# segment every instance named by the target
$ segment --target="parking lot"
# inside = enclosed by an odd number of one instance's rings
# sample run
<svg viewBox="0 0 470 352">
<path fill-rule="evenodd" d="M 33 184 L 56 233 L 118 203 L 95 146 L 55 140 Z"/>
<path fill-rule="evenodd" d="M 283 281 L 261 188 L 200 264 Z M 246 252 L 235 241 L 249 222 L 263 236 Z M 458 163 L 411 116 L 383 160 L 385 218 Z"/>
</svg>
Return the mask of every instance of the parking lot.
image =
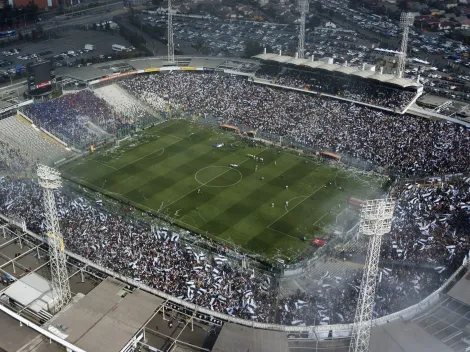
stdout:
<svg viewBox="0 0 470 352">
<path fill-rule="evenodd" d="M 184 52 L 184 46 L 191 45 L 198 50 L 210 56 L 230 56 L 239 57 L 244 55 L 245 47 L 247 42 L 256 42 L 275 51 L 282 50 L 283 53 L 293 55 L 297 49 L 298 37 L 298 25 L 294 25 L 248 21 L 209 19 L 205 19 L 182 17 L 174 17 L 173 21 L 175 42 L 181 45 Z M 305 41 L 306 47 L 306 56 L 315 55 L 316 59 L 326 56 L 332 57 L 340 62 L 348 61 L 358 64 L 362 63 L 362 59 L 371 47 L 370 43 L 360 39 L 356 32 L 337 27 L 314 30 L 307 28 Z M 166 29 L 168 19 L 164 16 L 144 14 L 139 17 L 141 21 L 153 27 L 159 27 Z"/>
<path fill-rule="evenodd" d="M 12 55 L 6 55 L 0 51 L 0 60 L 9 60 L 11 64 L 2 68 L 5 71 L 9 69 L 14 68 L 19 65 L 25 65 L 29 62 L 34 62 L 39 59 L 36 57 L 47 58 L 52 58 L 56 55 L 73 51 L 77 52 L 84 49 L 85 44 L 92 44 L 96 50 L 84 53 L 72 58 L 68 62 L 73 62 L 78 59 L 87 59 L 101 55 L 108 55 L 112 53 L 111 45 L 116 44 L 128 47 L 131 45 L 123 38 L 110 32 L 89 30 L 74 30 L 62 34 L 62 37 L 36 43 L 27 43 L 20 45 L 11 45 L 4 48 L 3 51 L 8 51 L 17 49 L 19 53 Z M 47 55 L 40 55 L 38 54 L 47 52 Z"/>
</svg>

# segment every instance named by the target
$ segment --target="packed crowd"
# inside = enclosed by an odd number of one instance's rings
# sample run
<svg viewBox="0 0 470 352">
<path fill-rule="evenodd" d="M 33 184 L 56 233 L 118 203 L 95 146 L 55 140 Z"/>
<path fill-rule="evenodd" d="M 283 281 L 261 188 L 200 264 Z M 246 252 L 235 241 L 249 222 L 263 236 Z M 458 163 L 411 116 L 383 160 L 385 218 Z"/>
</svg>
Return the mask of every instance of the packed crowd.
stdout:
<svg viewBox="0 0 470 352">
<path fill-rule="evenodd" d="M 95 95 L 102 99 L 111 106 L 117 114 L 122 117 L 121 120 L 120 128 L 123 129 L 129 128 L 139 123 L 139 121 L 145 121 L 151 119 L 152 117 L 150 113 L 140 102 L 135 100 L 132 96 L 130 96 L 120 87 L 116 85 L 108 85 L 97 88 L 93 91 Z"/>
<path fill-rule="evenodd" d="M 183 231 L 176 232 L 165 228 L 151 228 L 146 224 L 108 212 L 99 200 L 94 202 L 69 190 L 56 192 L 56 197 L 61 229 L 68 249 L 101 265 L 181 299 L 230 315 L 263 322 L 277 321 L 287 325 L 348 323 L 353 321 L 355 306 L 360 286 L 361 270 L 350 272 L 343 277 L 330 277 L 327 273 L 319 280 L 313 281 L 308 289 L 316 294 L 301 293 L 279 301 L 278 308 L 274 307 L 277 283 L 274 278 L 251 270 L 245 270 L 227 260 L 225 256 L 203 250 L 183 240 L 192 237 Z M 407 265 L 403 266 L 396 265 L 391 268 L 385 268 L 381 271 L 374 313 L 375 317 L 386 315 L 418 302 L 440 286 L 453 269 L 452 265 L 429 270 Z M 28 228 L 43 235 L 48 230 L 43 214 L 42 193 L 36 181 L 0 178 L 0 213 L 17 218 L 26 219 Z M 455 257 L 462 261 L 463 250 L 455 249 Z M 401 195 L 400 203 L 409 201 L 409 193 Z M 411 207 L 406 210 L 413 217 L 417 210 Z M 463 225 L 468 231 L 468 223 Z"/>
<path fill-rule="evenodd" d="M 327 272 L 320 280 L 313 280 L 311 289 L 314 295 L 299 291 L 295 295 L 279 300 L 279 313 L 277 319 L 279 323 L 286 325 L 323 325 L 353 323 L 363 270 L 351 270 L 342 277 L 330 277 Z M 376 295 L 373 313 L 374 319 L 399 311 L 422 300 L 441 286 L 447 276 L 436 270 L 426 270 L 403 266 L 396 266 L 392 268 L 383 268 L 379 274 L 379 280 L 376 290 Z"/>
<path fill-rule="evenodd" d="M 25 155 L 23 151 L 13 148 L 7 143 L 0 140 L 0 174 L 17 175 L 21 175 L 28 174 L 29 170 L 32 170 L 37 162 L 32 156 Z"/>
<path fill-rule="evenodd" d="M 381 260 L 387 260 L 386 267 L 381 270 L 374 308 L 374 317 L 384 316 L 407 307 L 420 301 L 441 286 L 444 280 L 470 256 L 470 178 L 461 178 L 452 182 L 442 182 L 439 178 L 428 179 L 426 184 L 408 184 L 396 189 L 394 196 L 398 199 L 391 232 L 384 237 L 381 250 Z M 286 324 L 321 324 L 353 322 L 362 272 L 359 270 L 346 273 L 347 281 L 342 278 L 325 276 L 322 280 L 314 281 L 310 290 L 316 292 L 313 296 L 299 292 L 295 295 L 280 301 L 278 320 Z M 367 247 L 362 241 L 351 255 L 366 255 Z M 343 253 L 337 258 L 341 260 L 347 254 Z M 430 268 L 423 270 L 423 265 Z"/>
<path fill-rule="evenodd" d="M 190 116 L 196 114 L 236 125 L 243 129 L 257 129 L 268 134 L 285 137 L 303 145 L 350 155 L 407 175 L 454 173 L 470 169 L 470 132 L 457 125 L 391 114 L 340 101 L 257 85 L 240 78 L 211 74 L 167 73 L 133 78 L 120 82 L 121 86 L 156 110 L 179 109 Z M 327 324 L 352 322 L 362 274 L 356 270 L 342 278 L 325 276 L 313 284 L 316 295 L 300 294 L 280 301 L 278 307 L 274 307 L 277 283 L 272 277 L 231 265 L 225 257 L 201 250 L 184 242 L 185 233 L 162 228 L 152 229 L 146 224 L 108 213 L 99 201 L 94 203 L 70 191 L 56 192 L 60 222 L 68 249 L 108 268 L 179 298 L 231 315 L 264 322 L 277 321 L 286 324 Z M 376 317 L 388 314 L 420 300 L 437 288 L 447 276 L 443 272 L 461 264 L 463 258 L 469 250 L 470 208 L 470 179 L 447 183 L 434 179 L 425 185 L 406 185 L 397 192 L 397 210 L 391 233 L 384 241 L 381 258 L 442 265 L 442 269 L 425 271 L 411 266 L 386 268 L 381 271 L 374 313 Z M 117 126 L 127 122 L 105 100 L 97 97 L 91 91 L 82 91 L 46 103 L 30 106 L 27 111 L 52 131 L 60 131 L 67 141 L 82 141 L 90 136 L 90 122 L 104 128 L 108 133 L 115 133 Z M 41 191 L 35 181 L 0 178 L 0 213 L 26 219 L 28 228 L 43 235 L 47 229 L 43 214 Z M 15 167 L 30 167 L 18 151 L 9 150 L 7 145 L 0 145 L 0 159 L 18 160 Z"/>
<path fill-rule="evenodd" d="M 57 192 L 56 199 L 62 232 L 68 249 L 114 271 L 184 300 L 224 313 L 252 320 L 267 322 L 273 318 L 273 304 L 275 296 L 275 281 L 271 277 L 230 265 L 226 257 L 204 252 L 199 249 L 183 244 L 180 238 L 180 234 L 165 228 L 151 230 L 148 225 L 109 213 L 101 206 L 99 201 L 95 204 L 74 193 Z M 47 228 L 43 213 L 43 206 L 41 190 L 35 181 L 20 181 L 0 178 L 0 213 L 26 219 L 28 228 L 39 234 L 44 234 Z"/>
<path fill-rule="evenodd" d="M 168 101 L 174 109 L 181 109 L 191 115 L 211 116 L 222 123 L 229 122 L 243 129 L 255 129 L 278 140 L 280 135 L 289 141 L 306 146 L 348 155 L 408 176 L 460 172 L 470 169 L 470 132 L 462 126 L 405 115 L 401 116 L 342 101 L 259 85 L 240 78 L 211 74 L 177 73 L 159 74 L 132 78 L 121 83 L 127 89 L 131 91 L 137 96 L 149 96 L 155 103 L 154 107 L 168 109 L 163 102 Z"/>
<path fill-rule="evenodd" d="M 35 104 L 25 107 L 25 113 L 37 124 L 72 145 L 81 146 L 90 145 L 102 139 L 108 133 L 115 134 L 122 124 L 127 124 L 125 116 L 117 112 L 103 99 L 98 97 L 89 90 L 83 90 L 76 93 L 67 94 L 59 98 L 42 103 Z"/>
<path fill-rule="evenodd" d="M 470 249 L 470 180 L 465 178 L 451 182 L 440 182 L 436 179 L 428 180 L 428 184 L 409 184 L 397 190 L 398 200 L 391 234 L 384 243 L 382 248 L 384 258 L 405 260 L 409 262 L 422 262 L 441 265 L 461 264 L 463 259 Z"/>
<path fill-rule="evenodd" d="M 416 92 L 408 91 L 391 87 L 387 87 L 382 84 L 374 84 L 368 81 L 342 74 L 336 74 L 322 70 L 305 71 L 301 70 L 286 69 L 282 70 L 279 67 L 264 65 L 257 71 L 256 76 L 262 78 L 271 80 L 277 84 L 302 89 L 306 88 L 311 90 L 334 95 L 382 107 L 401 110 L 407 106 L 413 99 L 416 95 Z"/>
</svg>

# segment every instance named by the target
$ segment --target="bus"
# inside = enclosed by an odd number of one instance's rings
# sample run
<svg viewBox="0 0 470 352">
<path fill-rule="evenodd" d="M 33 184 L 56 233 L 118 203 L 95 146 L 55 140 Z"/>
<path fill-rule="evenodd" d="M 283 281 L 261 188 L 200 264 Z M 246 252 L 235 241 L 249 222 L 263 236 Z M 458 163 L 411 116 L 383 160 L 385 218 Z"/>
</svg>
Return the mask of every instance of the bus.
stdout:
<svg viewBox="0 0 470 352">
<path fill-rule="evenodd" d="M 16 30 L 9 30 L 7 31 L 1 31 L 0 34 L 0 38 L 15 37 L 16 35 Z"/>
<path fill-rule="evenodd" d="M 118 52 L 126 50 L 126 47 L 121 45 L 115 44 L 112 45 L 112 50 L 114 51 L 118 51 Z"/>
</svg>

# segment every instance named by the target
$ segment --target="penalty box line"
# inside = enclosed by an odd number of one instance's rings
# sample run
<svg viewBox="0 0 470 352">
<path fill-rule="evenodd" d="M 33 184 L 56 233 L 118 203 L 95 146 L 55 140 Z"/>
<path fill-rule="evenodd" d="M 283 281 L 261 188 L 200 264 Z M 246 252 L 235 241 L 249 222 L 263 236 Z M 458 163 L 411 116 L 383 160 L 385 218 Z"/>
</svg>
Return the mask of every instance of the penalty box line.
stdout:
<svg viewBox="0 0 470 352">
<path fill-rule="evenodd" d="M 278 231 L 270 227 L 278 221 L 283 217 L 289 213 L 291 211 L 301 204 L 306 200 L 310 198 L 315 194 L 321 189 L 325 186 L 323 185 L 321 186 L 309 195 L 303 200 L 301 201 L 293 207 L 280 216 L 270 224 L 266 227 L 269 229 L 271 229 L 276 231 Z"/>
<path fill-rule="evenodd" d="M 177 141 L 171 143 L 148 154 L 143 156 L 143 157 L 136 159 L 125 165 L 119 168 L 114 169 L 118 171 L 141 160 L 164 149 L 181 141 L 185 139 L 174 135 L 163 132 L 162 129 L 176 124 L 176 122 L 175 122 L 171 124 L 161 128 L 161 129 L 157 129 L 157 132 L 171 137 L 177 139 Z"/>
</svg>

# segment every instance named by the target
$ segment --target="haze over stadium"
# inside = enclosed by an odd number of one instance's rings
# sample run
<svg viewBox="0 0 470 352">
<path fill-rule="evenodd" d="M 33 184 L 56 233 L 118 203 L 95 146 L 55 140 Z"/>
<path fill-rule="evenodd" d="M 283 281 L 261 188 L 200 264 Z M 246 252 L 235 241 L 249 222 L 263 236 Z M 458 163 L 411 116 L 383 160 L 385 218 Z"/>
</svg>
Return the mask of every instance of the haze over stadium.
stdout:
<svg viewBox="0 0 470 352">
<path fill-rule="evenodd" d="M 175 56 L 170 44 L 168 57 L 125 61 L 121 72 L 104 76 L 109 68 L 93 67 L 67 71 L 67 78 L 77 83 L 59 97 L 18 106 L 17 114 L 0 119 L 0 213 L 2 233 L 0 237 L 0 275 L 3 287 L 0 293 L 0 310 L 72 351 L 188 350 L 193 351 L 282 351 L 303 349 L 311 351 L 391 351 L 397 348 L 408 351 L 465 351 L 470 340 L 470 303 L 466 275 L 470 248 L 470 127 L 467 123 L 412 107 L 422 92 L 421 83 L 396 75 L 302 57 L 303 45 L 295 57 L 265 51 L 250 59 Z"/>
</svg>

